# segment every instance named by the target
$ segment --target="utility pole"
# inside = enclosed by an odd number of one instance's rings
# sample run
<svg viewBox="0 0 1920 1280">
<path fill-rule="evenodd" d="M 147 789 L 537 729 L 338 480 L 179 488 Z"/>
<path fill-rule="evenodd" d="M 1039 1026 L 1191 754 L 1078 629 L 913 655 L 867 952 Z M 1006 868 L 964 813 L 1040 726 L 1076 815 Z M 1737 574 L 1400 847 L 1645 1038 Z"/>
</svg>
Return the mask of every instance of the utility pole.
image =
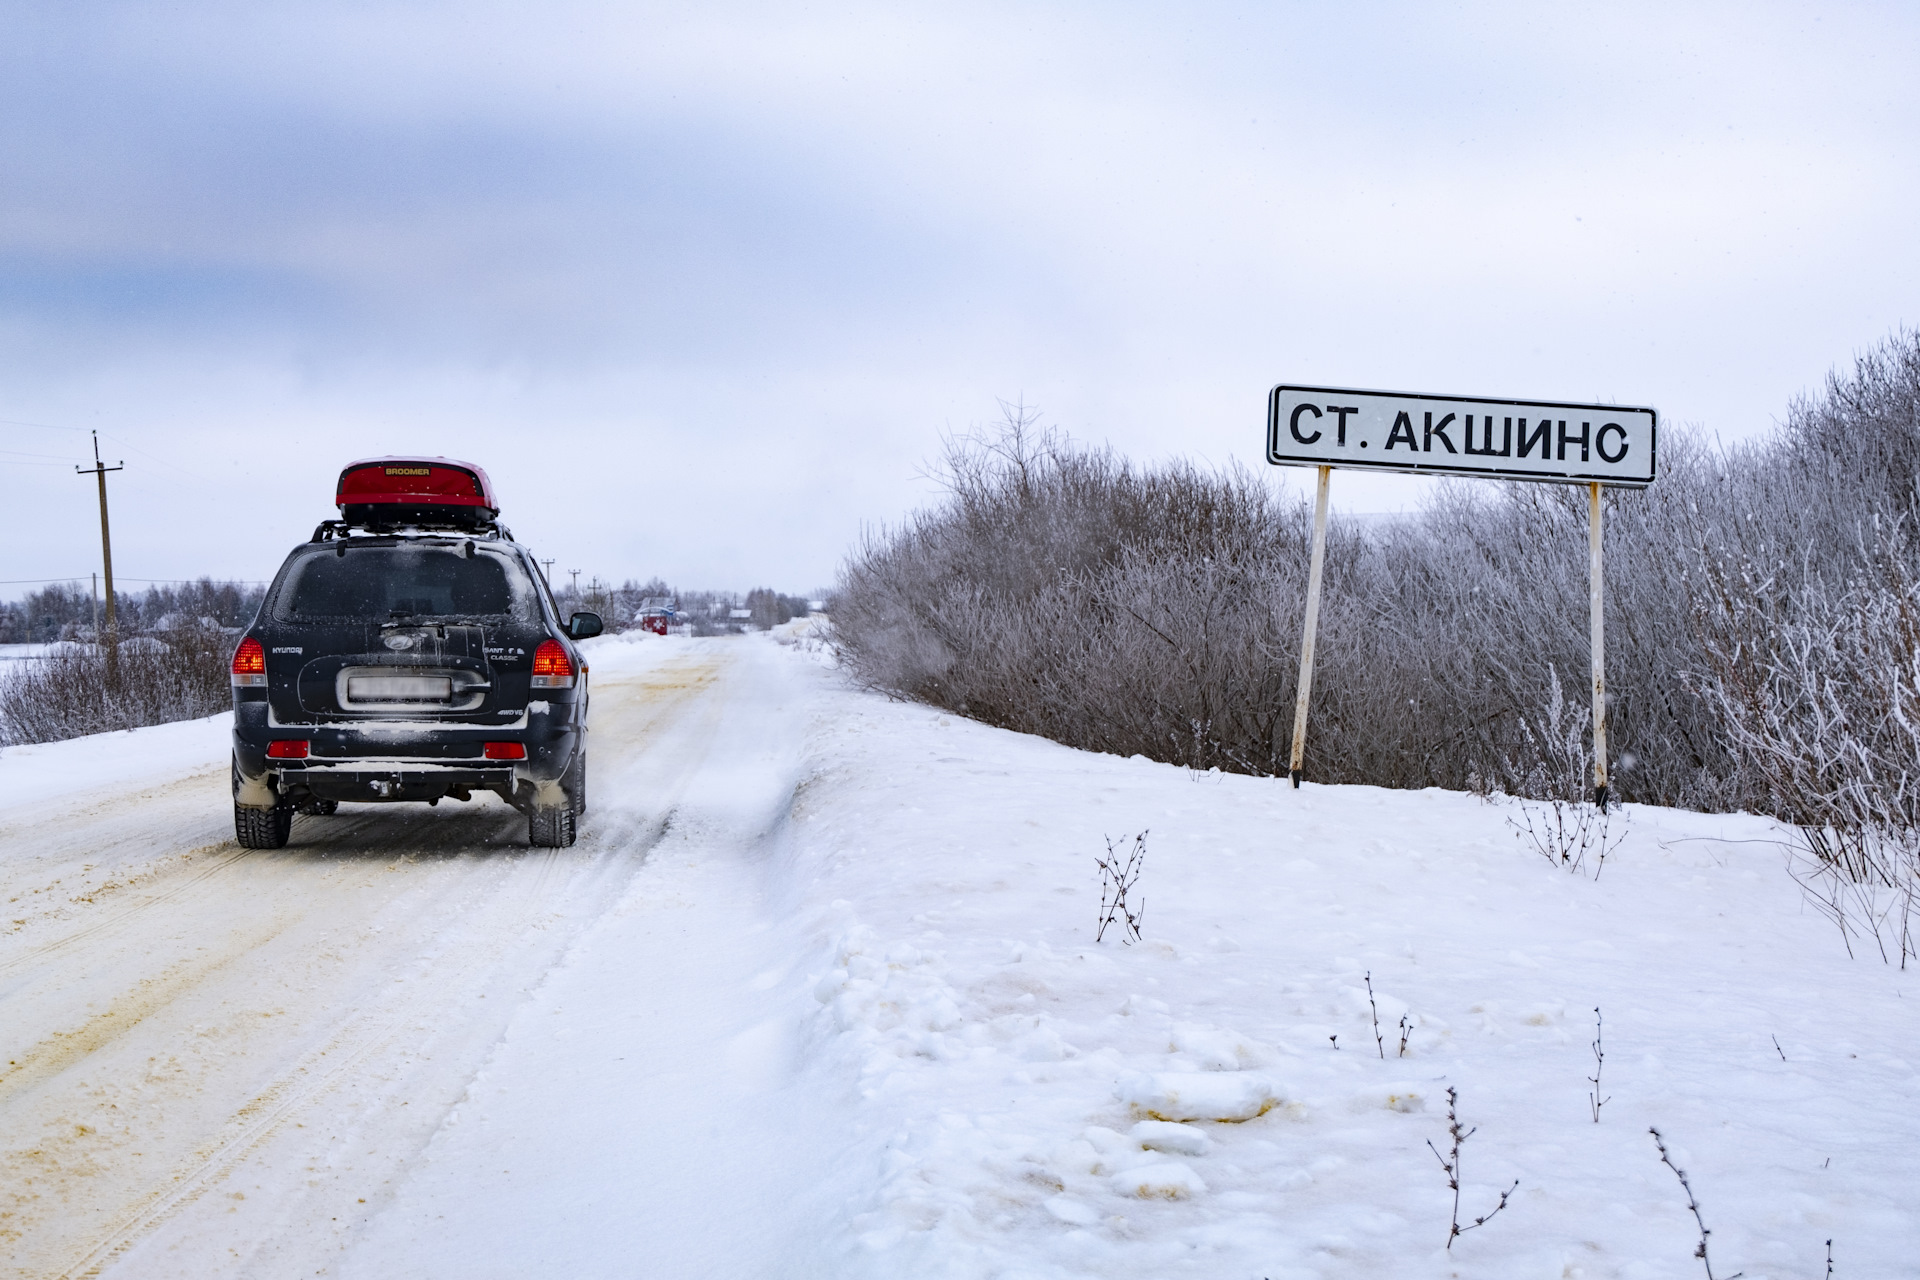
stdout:
<svg viewBox="0 0 1920 1280">
<path fill-rule="evenodd" d="M 574 569 L 569 571 L 572 576 L 572 595 L 575 600 L 579 598 L 577 578 L 580 570 Z"/>
<path fill-rule="evenodd" d="M 124 469 L 124 460 L 110 468 L 101 461 L 98 448 L 97 430 L 93 433 L 93 448 L 96 460 L 94 468 L 76 467 L 76 474 L 95 474 L 97 479 L 103 554 L 104 581 L 106 597 L 105 620 L 106 632 L 110 653 L 117 643 L 116 619 L 106 482 L 105 477 L 108 472 Z"/>
<path fill-rule="evenodd" d="M 547 580 L 550 588 L 551 580 L 551 570 L 552 566 L 556 561 L 552 558 L 547 558 L 540 561 L 545 568 Z"/>
</svg>

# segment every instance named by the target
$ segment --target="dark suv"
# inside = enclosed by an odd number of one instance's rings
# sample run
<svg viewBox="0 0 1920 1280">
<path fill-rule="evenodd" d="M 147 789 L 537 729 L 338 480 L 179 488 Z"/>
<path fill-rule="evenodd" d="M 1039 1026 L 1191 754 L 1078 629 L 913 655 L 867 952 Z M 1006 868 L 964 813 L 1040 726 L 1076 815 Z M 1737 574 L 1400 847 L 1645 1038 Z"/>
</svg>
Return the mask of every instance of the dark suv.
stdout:
<svg viewBox="0 0 1920 1280">
<path fill-rule="evenodd" d="M 338 499 L 344 518 L 325 522 L 282 565 L 233 657 L 234 727 L 233 788 L 237 839 L 246 848 L 280 848 L 288 841 L 293 813 L 332 814 L 340 802 L 465 801 L 476 791 L 492 791 L 528 815 L 532 845 L 568 847 L 586 803 L 587 668 L 574 642 L 602 631 L 598 615 L 575 612 L 565 625 L 532 556 L 500 524 L 489 481 L 479 468 L 452 460 L 384 458 L 353 463 L 341 475 Z"/>
</svg>

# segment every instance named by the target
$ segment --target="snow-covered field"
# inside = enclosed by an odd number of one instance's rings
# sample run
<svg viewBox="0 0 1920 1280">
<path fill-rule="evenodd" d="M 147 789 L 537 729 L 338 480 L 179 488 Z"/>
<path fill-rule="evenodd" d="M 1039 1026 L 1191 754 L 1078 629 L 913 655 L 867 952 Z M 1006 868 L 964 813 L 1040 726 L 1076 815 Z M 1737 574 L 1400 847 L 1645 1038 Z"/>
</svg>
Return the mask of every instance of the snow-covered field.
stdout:
<svg viewBox="0 0 1920 1280">
<path fill-rule="evenodd" d="M 1832 1237 L 1836 1276 L 1912 1275 L 1920 1233 L 1920 1043 L 1900 970 L 1847 956 L 1833 927 L 1802 906 L 1765 821 L 1636 809 L 1598 880 L 1554 869 L 1512 835 L 1512 807 L 1449 793 L 1302 787 L 1089 755 L 848 689 L 803 637 L 612 639 L 593 643 L 593 809 L 574 850 L 528 851 L 522 819 L 497 805 L 353 809 L 297 823 L 289 850 L 243 855 L 230 843 L 219 720 L 0 753 L 0 1119 L 0 1249 L 22 1275 L 857 1277 L 1701 1276 L 1693 1216 L 1646 1130 L 1657 1124 L 1700 1198 L 1717 1276 L 1822 1277 Z M 1144 940 L 1094 942 L 1097 853 L 1145 831 Z M 1453 1200 L 1441 1168 L 1449 1087 L 1465 1124 L 1463 1224 L 1519 1182 L 1505 1210 L 1445 1248 Z M 1595 1006 L 1606 1020 L 1599 1123 L 1588 1102 Z"/>
</svg>

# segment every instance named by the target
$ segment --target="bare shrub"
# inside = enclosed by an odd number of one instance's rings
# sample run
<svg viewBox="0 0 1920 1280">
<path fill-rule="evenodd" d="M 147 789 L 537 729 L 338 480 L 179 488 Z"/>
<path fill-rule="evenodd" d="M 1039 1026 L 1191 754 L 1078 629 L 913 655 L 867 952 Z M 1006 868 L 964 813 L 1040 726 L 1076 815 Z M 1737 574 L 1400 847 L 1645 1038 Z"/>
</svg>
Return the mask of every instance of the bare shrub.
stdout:
<svg viewBox="0 0 1920 1280">
<path fill-rule="evenodd" d="M 1812 902 L 1837 925 L 1851 954 L 1855 940 L 1870 940 L 1888 962 L 1920 958 L 1920 730 L 1920 592 L 1905 554 L 1905 528 L 1879 530 L 1871 557 L 1873 577 L 1839 589 L 1804 589 L 1783 600 L 1775 579 L 1755 581 L 1750 569 L 1716 575 L 1700 619 L 1702 646 L 1712 665 L 1703 685 L 1722 709 L 1730 736 L 1767 784 L 1769 810 L 1795 826 L 1798 838 L 1789 866 Z"/>
<path fill-rule="evenodd" d="M 234 640 L 217 628 L 181 627 L 153 636 L 124 639 L 111 654 L 106 645 L 64 645 L 44 658 L 10 663 L 0 673 L 0 729 L 8 743 L 38 743 L 216 714 L 231 706 L 229 667 Z"/>
<path fill-rule="evenodd" d="M 1622 801 L 1781 814 L 1805 833 L 1799 873 L 1854 938 L 1873 934 L 1888 956 L 1911 954 L 1920 780 L 1920 607 L 1914 501 L 1920 478 L 1920 333 L 1900 332 L 1829 378 L 1821 394 L 1796 401 L 1773 439 L 1730 448 L 1672 429 L 1662 439 L 1661 479 L 1648 491 L 1606 491 L 1608 736 L 1616 751 L 1610 789 Z M 1309 543 L 1307 503 L 1282 497 L 1268 476 L 1175 463 L 1147 469 L 1041 429 L 1025 406 L 1011 406 L 997 430 L 951 439 L 939 470 L 946 501 L 865 538 L 843 568 L 833 611 L 833 641 L 844 668 L 872 687 L 1083 748 L 1270 777 L 1286 773 Z M 1436 786 L 1574 803 L 1589 777 L 1589 714 L 1564 695 L 1562 676 L 1588 667 L 1586 497 L 1575 486 L 1448 481 L 1416 515 L 1388 522 L 1331 522 L 1308 755 L 1312 779 L 1414 788 Z M 1561 862 L 1580 848 L 1582 814 L 1564 811 L 1575 835 Z"/>
<path fill-rule="evenodd" d="M 1265 479 L 1235 468 L 1212 475 L 1180 463 L 1142 472 L 1104 450 L 1077 448 L 1015 409 L 996 432 L 952 439 L 942 469 L 948 501 L 893 530 L 870 532 L 845 567 L 835 598 L 832 635 L 843 666 L 869 686 L 1084 748 L 1265 777 L 1287 772 L 1310 529 L 1306 503 L 1283 500 Z M 1521 490 L 1491 501 L 1456 485 L 1416 521 L 1370 527 L 1336 519 L 1330 530 L 1310 754 L 1311 776 L 1324 781 L 1466 788 L 1477 777 L 1518 795 L 1562 795 L 1586 772 L 1585 713 L 1567 709 L 1558 673 L 1586 666 L 1585 511 Z M 1615 786 L 1621 797 L 1685 803 L 1729 798 L 1698 783 L 1724 774 L 1724 759 L 1704 760 L 1663 721 L 1698 710 L 1666 653 L 1659 713 L 1624 713 L 1614 732 L 1639 753 Z M 1544 571 L 1534 549 L 1559 544 Z M 1717 745 L 1718 736 L 1696 725 L 1692 737 Z M 1662 746 L 1680 742 L 1678 762 Z"/>
<path fill-rule="evenodd" d="M 1604 810 L 1589 802 L 1552 797 L 1543 801 L 1521 801 L 1514 807 L 1518 816 L 1507 819 L 1511 830 L 1551 864 L 1574 874 L 1586 874 L 1589 854 L 1593 856 L 1591 878 L 1598 880 L 1606 859 L 1625 838 L 1626 830 L 1612 831 L 1616 811 Z"/>
</svg>

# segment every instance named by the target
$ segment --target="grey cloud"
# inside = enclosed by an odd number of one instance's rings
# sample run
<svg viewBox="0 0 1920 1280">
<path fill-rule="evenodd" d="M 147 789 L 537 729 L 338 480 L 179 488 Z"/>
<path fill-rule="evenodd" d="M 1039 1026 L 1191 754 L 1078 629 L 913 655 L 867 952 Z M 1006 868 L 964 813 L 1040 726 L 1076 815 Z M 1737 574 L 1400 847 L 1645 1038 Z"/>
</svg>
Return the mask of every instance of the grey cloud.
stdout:
<svg viewBox="0 0 1920 1280">
<path fill-rule="evenodd" d="M 1279 379 L 1649 402 L 1732 435 L 1762 429 L 1790 394 L 1909 314 L 1918 265 L 1906 223 L 1920 183 L 1907 159 L 1920 129 L 1920 24 L 1900 9 L 1770 6 L 1594 8 L 1264 5 L 866 7 L 392 4 L 0 5 L 0 417 L 106 428 L 151 456 L 118 480 L 150 573 L 265 572 L 349 455 L 416 448 L 473 455 L 511 485 L 519 529 L 603 571 L 798 588 L 823 580 L 862 521 L 888 519 L 928 493 L 912 476 L 943 430 L 993 415 L 995 396 L 1029 395 L 1060 424 L 1138 455 L 1257 460 L 1264 389 Z M 0 467 L 18 529 L 0 578 L 84 570 L 90 512 L 70 493 Z M 169 519 L 183 505 L 260 531 L 258 545 Z M 1398 503 L 1405 494 L 1342 478 L 1339 501 Z"/>
</svg>

